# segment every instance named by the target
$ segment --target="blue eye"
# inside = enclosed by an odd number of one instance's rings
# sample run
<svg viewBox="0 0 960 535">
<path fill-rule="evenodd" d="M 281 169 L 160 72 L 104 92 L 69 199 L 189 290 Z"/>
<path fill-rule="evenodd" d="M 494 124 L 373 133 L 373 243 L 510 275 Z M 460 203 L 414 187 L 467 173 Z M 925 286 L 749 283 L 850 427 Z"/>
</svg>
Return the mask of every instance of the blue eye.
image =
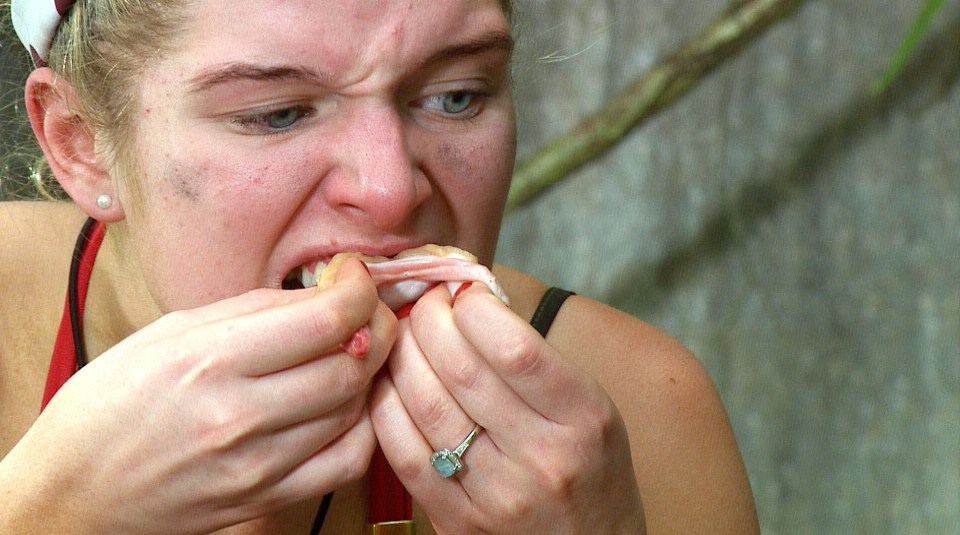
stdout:
<svg viewBox="0 0 960 535">
<path fill-rule="evenodd" d="M 463 92 L 455 92 L 453 93 L 447 93 L 441 96 L 442 99 L 443 97 L 442 108 L 444 112 L 452 114 L 458 114 L 467 110 L 473 102 L 474 94 Z"/>
<path fill-rule="evenodd" d="M 270 128 L 275 129 L 285 129 L 290 127 L 302 117 L 301 110 L 297 108 L 288 108 L 286 109 L 277 111 L 264 115 L 264 124 Z"/>
<path fill-rule="evenodd" d="M 477 112 L 477 100 L 478 96 L 475 92 L 461 91 L 455 91 L 451 92 L 443 93 L 427 96 L 420 102 L 424 108 L 440 112 L 440 113 L 453 116 L 468 116 L 472 114 L 468 112 Z"/>
<path fill-rule="evenodd" d="M 304 106 L 292 106 L 286 108 L 236 117 L 233 122 L 244 129 L 256 134 L 263 134 L 280 133 L 290 129 L 296 125 L 302 119 L 310 115 L 310 109 Z"/>
</svg>

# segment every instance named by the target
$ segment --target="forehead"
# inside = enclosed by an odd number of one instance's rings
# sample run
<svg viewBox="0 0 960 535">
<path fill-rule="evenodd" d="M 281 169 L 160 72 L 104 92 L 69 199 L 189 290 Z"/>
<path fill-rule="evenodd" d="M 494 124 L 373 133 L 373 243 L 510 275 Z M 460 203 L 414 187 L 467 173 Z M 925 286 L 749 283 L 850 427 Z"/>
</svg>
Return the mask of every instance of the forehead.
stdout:
<svg viewBox="0 0 960 535">
<path fill-rule="evenodd" d="M 294 62 L 315 68 L 346 84 L 368 76 L 373 66 L 401 68 L 458 41 L 468 41 L 495 32 L 509 32 L 501 0 L 194 0 L 188 3 L 186 23 L 179 47 L 171 54 L 182 63 L 201 69 L 206 65 L 239 61 Z"/>
</svg>

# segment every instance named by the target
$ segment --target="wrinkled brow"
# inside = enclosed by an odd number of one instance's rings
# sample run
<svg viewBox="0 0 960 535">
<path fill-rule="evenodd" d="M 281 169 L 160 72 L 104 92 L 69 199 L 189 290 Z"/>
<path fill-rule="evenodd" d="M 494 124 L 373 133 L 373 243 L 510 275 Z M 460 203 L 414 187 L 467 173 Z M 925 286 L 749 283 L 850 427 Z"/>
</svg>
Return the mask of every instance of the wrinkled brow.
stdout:
<svg viewBox="0 0 960 535">
<path fill-rule="evenodd" d="M 219 64 L 204 70 L 187 82 L 189 92 L 202 92 L 218 85 L 238 81 L 300 81 L 324 84 L 329 81 L 330 77 L 304 67 L 278 66 L 271 66 L 240 62 L 235 62 L 224 64 Z"/>
<path fill-rule="evenodd" d="M 239 81 L 296 81 L 330 85 L 333 77 L 301 66 L 272 66 L 241 62 L 231 62 L 212 66 L 202 71 L 187 82 L 188 92 L 201 92 L 222 84 Z M 420 64 L 420 68 L 428 67 L 436 64 L 497 50 L 511 53 L 513 48 L 513 39 L 508 31 L 493 31 L 463 42 L 442 49 L 430 56 Z"/>
</svg>

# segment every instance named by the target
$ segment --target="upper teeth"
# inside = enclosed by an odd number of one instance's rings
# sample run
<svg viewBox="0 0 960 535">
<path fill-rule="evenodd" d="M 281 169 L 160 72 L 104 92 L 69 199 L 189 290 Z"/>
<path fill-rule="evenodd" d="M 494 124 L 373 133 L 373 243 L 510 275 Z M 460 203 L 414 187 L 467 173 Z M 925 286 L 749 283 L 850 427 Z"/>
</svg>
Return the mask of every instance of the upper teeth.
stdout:
<svg viewBox="0 0 960 535">
<path fill-rule="evenodd" d="M 327 265 L 323 262 L 319 262 L 314 270 L 312 270 L 306 265 L 304 265 L 290 273 L 284 280 L 287 281 L 291 281 L 295 280 L 300 282 L 305 289 L 316 285 L 318 279 L 320 274 Z"/>
<path fill-rule="evenodd" d="M 325 263 L 319 262 L 314 270 L 310 270 L 306 265 L 301 267 L 300 280 L 305 288 L 309 288 L 315 286 L 320 274 L 325 267 Z"/>
</svg>

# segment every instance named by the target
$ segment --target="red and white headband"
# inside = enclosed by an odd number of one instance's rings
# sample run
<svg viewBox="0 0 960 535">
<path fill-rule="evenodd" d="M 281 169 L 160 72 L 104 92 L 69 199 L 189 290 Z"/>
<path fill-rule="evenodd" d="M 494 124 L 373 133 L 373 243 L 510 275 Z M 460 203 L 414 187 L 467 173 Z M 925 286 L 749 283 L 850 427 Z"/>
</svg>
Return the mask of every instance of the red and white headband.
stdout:
<svg viewBox="0 0 960 535">
<path fill-rule="evenodd" d="M 12 20 L 15 31 L 23 44 L 31 54 L 35 65 L 39 66 L 46 65 L 51 45 L 61 20 L 75 0 L 12 0 L 11 7 Z"/>
</svg>

